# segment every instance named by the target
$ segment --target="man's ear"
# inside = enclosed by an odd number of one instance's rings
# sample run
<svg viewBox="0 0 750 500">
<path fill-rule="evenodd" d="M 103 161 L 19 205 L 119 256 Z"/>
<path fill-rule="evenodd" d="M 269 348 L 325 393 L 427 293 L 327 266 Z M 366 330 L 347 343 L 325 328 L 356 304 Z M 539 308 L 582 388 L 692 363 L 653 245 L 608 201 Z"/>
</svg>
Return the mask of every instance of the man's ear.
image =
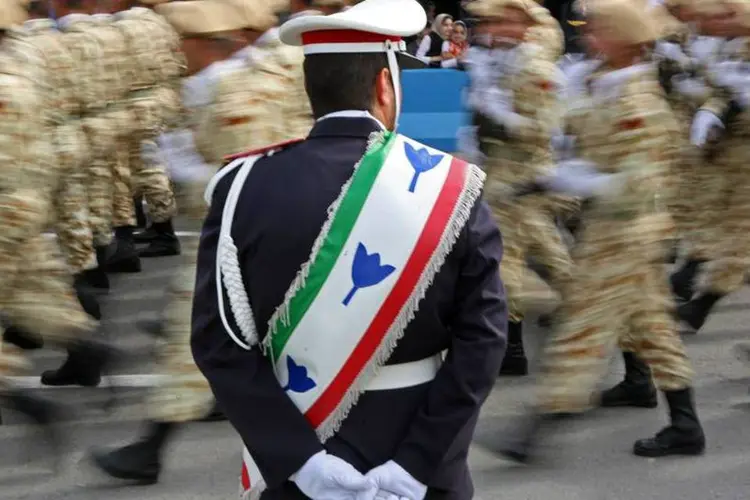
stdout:
<svg viewBox="0 0 750 500">
<path fill-rule="evenodd" d="M 394 90 L 392 84 L 390 70 L 386 68 L 381 69 L 376 78 L 375 93 L 376 104 L 383 109 L 389 109 L 389 107 L 393 105 L 394 95 Z"/>
</svg>

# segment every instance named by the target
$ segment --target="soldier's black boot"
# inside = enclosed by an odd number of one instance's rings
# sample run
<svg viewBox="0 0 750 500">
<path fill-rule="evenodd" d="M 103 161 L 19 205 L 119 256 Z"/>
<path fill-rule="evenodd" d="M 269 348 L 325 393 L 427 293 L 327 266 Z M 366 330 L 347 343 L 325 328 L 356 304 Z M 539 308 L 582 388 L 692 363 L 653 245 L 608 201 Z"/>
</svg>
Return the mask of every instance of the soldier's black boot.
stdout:
<svg viewBox="0 0 750 500">
<path fill-rule="evenodd" d="M 93 318 L 100 321 L 102 317 L 99 301 L 88 282 L 82 274 L 74 275 L 74 288 L 79 302 L 86 313 Z"/>
<path fill-rule="evenodd" d="M 34 350 L 42 348 L 44 344 L 42 337 L 40 335 L 26 331 L 12 325 L 11 325 L 4 329 L 2 338 L 4 342 L 14 345 L 25 350 Z"/>
<path fill-rule="evenodd" d="M 138 228 L 147 228 L 147 219 L 145 211 L 143 205 L 142 197 L 135 197 L 133 198 L 135 217 L 136 215 L 136 224 Z"/>
<path fill-rule="evenodd" d="M 524 376 L 528 374 L 528 361 L 525 353 L 522 336 L 523 326 L 522 322 L 514 322 L 508 321 L 508 343 L 506 351 L 499 374 L 501 376 Z"/>
<path fill-rule="evenodd" d="M 690 259 L 677 271 L 670 276 L 670 281 L 672 292 L 679 300 L 686 301 L 690 300 L 694 292 L 694 280 L 699 271 L 702 264 L 706 262 L 705 260 L 695 259 Z"/>
<path fill-rule="evenodd" d="M 693 330 L 691 333 L 697 333 L 704 324 L 714 306 L 724 295 L 710 292 L 698 296 L 689 301 L 677 307 L 677 318 Z"/>
<path fill-rule="evenodd" d="M 54 426 L 62 420 L 62 413 L 57 405 L 51 402 L 20 390 L 8 390 L 0 394 L 0 406 L 17 412 L 24 415 L 30 419 L 43 430 L 44 437 L 52 448 L 54 458 L 56 463 L 59 457 L 62 441 Z"/>
<path fill-rule="evenodd" d="M 638 440 L 634 445 L 634 455 L 646 457 L 661 457 L 671 455 L 701 455 L 705 450 L 705 437 L 696 412 L 691 387 L 677 391 L 664 391 L 669 406 L 671 425 L 663 429 L 652 438 Z"/>
<path fill-rule="evenodd" d="M 95 247 L 97 263 L 97 268 L 82 271 L 80 275 L 83 280 L 90 286 L 97 289 L 109 290 L 110 286 L 109 279 L 105 271 L 108 252 L 108 247 L 104 246 L 99 246 Z"/>
<path fill-rule="evenodd" d="M 181 250 L 179 240 L 176 235 L 173 226 L 172 221 L 170 220 L 165 222 L 153 223 L 148 231 L 153 231 L 154 236 L 147 247 L 139 251 L 139 255 L 145 258 L 152 257 L 175 256 L 180 254 Z"/>
<path fill-rule="evenodd" d="M 114 354 L 110 347 L 103 344 L 91 341 L 76 343 L 68 347 L 68 357 L 60 369 L 44 371 L 41 377 L 41 384 L 48 386 L 71 386 L 76 385 L 86 387 L 95 387 L 100 384 L 102 372 L 105 367 L 111 360 Z"/>
<path fill-rule="evenodd" d="M 92 456 L 93 462 L 108 475 L 123 480 L 135 481 L 141 484 L 155 484 L 158 480 L 161 469 L 161 459 L 162 451 L 167 443 L 169 438 L 177 428 L 177 423 L 149 422 L 147 426 L 147 431 L 141 439 L 129 445 L 110 451 L 93 451 Z"/>
<path fill-rule="evenodd" d="M 108 256 L 106 264 L 106 271 L 114 273 L 136 273 L 141 271 L 141 262 L 133 238 L 133 228 L 128 226 L 115 228 L 115 239 L 112 245 L 114 249 Z"/>
<path fill-rule="evenodd" d="M 539 455 L 538 450 L 541 439 L 547 436 L 563 421 L 575 417 L 575 414 L 567 413 L 534 413 L 523 418 L 521 425 L 518 428 L 514 429 L 512 441 L 504 444 L 498 447 L 492 451 L 507 459 L 511 460 L 518 463 L 527 464 L 535 460 Z"/>
<path fill-rule="evenodd" d="M 655 408 L 658 404 L 657 392 L 652 380 L 650 370 L 647 364 L 641 360 L 633 353 L 623 352 L 623 357 L 625 365 L 625 377 L 623 381 L 608 390 L 602 392 L 600 403 L 602 407 L 621 407 L 626 406 L 648 408 Z"/>
</svg>

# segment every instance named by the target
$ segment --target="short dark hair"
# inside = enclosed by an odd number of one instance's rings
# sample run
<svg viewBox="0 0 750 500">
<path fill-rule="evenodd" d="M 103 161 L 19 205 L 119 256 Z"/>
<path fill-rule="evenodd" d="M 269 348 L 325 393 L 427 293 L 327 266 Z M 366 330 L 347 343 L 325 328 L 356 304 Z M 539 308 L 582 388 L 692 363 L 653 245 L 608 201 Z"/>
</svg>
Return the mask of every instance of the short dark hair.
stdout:
<svg viewBox="0 0 750 500">
<path fill-rule="evenodd" d="M 49 4 L 47 0 L 32 0 L 28 6 L 28 10 L 30 14 L 38 16 L 48 16 L 50 11 Z"/>
<path fill-rule="evenodd" d="M 333 112 L 345 110 L 370 110 L 374 99 L 374 87 L 378 75 L 384 68 L 388 68 L 387 56 L 383 53 L 365 53 L 361 54 L 314 54 L 306 56 L 304 63 L 305 85 L 315 119 Z"/>
</svg>

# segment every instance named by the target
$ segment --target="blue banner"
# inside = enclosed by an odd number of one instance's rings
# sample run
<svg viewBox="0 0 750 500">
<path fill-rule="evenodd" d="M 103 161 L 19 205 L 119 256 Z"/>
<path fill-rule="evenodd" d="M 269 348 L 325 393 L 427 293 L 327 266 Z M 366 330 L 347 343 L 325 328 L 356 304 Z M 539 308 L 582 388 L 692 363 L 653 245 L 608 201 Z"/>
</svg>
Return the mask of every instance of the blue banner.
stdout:
<svg viewBox="0 0 750 500">
<path fill-rule="evenodd" d="M 449 153 L 456 152 L 457 132 L 459 128 L 470 123 L 470 116 L 463 102 L 463 90 L 469 83 L 467 74 L 463 71 L 444 69 L 424 69 L 402 71 L 403 105 L 399 125 L 399 132 L 422 143 Z"/>
</svg>

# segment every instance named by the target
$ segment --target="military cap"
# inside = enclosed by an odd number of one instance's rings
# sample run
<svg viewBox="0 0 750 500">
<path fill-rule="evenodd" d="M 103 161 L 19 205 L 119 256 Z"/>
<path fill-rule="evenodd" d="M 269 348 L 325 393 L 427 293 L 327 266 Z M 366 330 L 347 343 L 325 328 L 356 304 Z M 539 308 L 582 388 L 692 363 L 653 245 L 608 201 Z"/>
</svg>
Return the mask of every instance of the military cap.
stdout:
<svg viewBox="0 0 750 500">
<path fill-rule="evenodd" d="M 28 8 L 30 4 L 30 0 L 0 0 L 0 30 L 5 30 L 17 25 L 23 24 L 28 18 Z"/>
<path fill-rule="evenodd" d="M 291 19 L 282 25 L 279 32 L 281 41 L 289 45 L 302 46 L 306 56 L 326 53 L 331 54 L 386 53 L 393 85 L 396 95 L 396 116 L 399 116 L 401 103 L 400 68 L 424 67 L 424 63 L 408 54 L 404 38 L 418 34 L 423 30 L 427 22 L 425 9 L 415 0 L 365 0 L 348 9 L 331 15 L 304 16 Z"/>
<path fill-rule="evenodd" d="M 609 36 L 624 42 L 635 45 L 654 42 L 661 37 L 661 29 L 657 21 L 651 14 L 645 2 L 630 0 L 590 0 L 587 4 L 587 18 L 591 21 L 595 21 L 598 27 L 608 32 Z"/>
<path fill-rule="evenodd" d="M 244 29 L 250 29 L 263 32 L 276 25 L 277 19 L 272 4 L 266 0 L 180 0 L 156 5 L 155 11 L 166 18 L 180 35 L 205 35 Z"/>
</svg>

